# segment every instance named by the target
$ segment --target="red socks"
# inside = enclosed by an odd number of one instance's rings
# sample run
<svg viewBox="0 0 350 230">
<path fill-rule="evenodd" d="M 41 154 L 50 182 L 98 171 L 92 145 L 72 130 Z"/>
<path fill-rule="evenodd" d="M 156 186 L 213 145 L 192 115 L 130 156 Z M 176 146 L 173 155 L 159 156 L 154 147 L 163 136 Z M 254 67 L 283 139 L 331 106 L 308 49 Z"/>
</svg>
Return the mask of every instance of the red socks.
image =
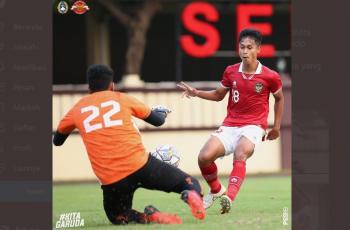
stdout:
<svg viewBox="0 0 350 230">
<path fill-rule="evenodd" d="M 232 201 L 234 200 L 236 196 L 245 177 L 246 171 L 246 165 L 245 161 L 238 160 L 234 160 L 233 166 L 233 170 L 231 172 L 229 179 L 229 183 L 227 191 L 227 195 Z"/>
<path fill-rule="evenodd" d="M 246 171 L 246 162 L 244 161 L 238 160 L 234 160 L 233 166 L 233 170 L 232 170 L 229 178 L 229 182 L 227 192 L 227 196 L 233 201 L 235 198 L 245 177 Z M 216 164 L 213 162 L 208 165 L 200 168 L 202 175 L 207 182 L 211 189 L 211 193 L 217 193 L 221 190 L 221 185 L 217 176 L 217 168 Z"/>
<path fill-rule="evenodd" d="M 217 193 L 220 191 L 221 187 L 221 185 L 217 176 L 217 167 L 215 163 L 213 162 L 208 165 L 201 167 L 200 166 L 201 173 L 204 178 L 207 182 L 211 189 L 211 193 Z"/>
</svg>

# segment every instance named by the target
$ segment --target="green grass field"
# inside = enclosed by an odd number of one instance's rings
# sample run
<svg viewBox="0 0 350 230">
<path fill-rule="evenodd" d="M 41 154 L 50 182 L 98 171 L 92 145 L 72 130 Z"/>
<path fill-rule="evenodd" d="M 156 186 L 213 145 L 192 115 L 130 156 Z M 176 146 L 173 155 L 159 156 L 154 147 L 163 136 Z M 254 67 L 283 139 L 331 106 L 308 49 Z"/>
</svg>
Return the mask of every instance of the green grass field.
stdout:
<svg viewBox="0 0 350 230">
<path fill-rule="evenodd" d="M 291 178 L 287 176 L 265 177 L 249 177 L 248 175 L 237 197 L 229 214 L 221 215 L 219 213 L 220 206 L 217 201 L 211 208 L 207 210 L 207 215 L 205 221 L 200 221 L 193 218 L 187 205 L 179 199 L 179 194 L 154 191 L 139 189 L 135 194 L 133 207 L 140 211 L 147 205 L 151 204 L 163 211 L 178 214 L 183 220 L 183 225 L 140 225 L 114 226 L 110 224 L 105 215 L 102 204 L 102 194 L 99 184 L 54 185 L 53 194 L 53 229 L 61 213 L 79 212 L 85 223 L 84 229 L 181 229 L 191 229 L 210 230 L 221 229 L 253 230 L 257 229 L 266 230 L 291 229 Z M 288 207 L 288 226 L 282 225 L 282 215 L 284 207 Z M 200 181 L 205 192 L 208 188 L 204 181 Z M 221 178 L 221 180 L 227 184 L 227 178 Z"/>
</svg>

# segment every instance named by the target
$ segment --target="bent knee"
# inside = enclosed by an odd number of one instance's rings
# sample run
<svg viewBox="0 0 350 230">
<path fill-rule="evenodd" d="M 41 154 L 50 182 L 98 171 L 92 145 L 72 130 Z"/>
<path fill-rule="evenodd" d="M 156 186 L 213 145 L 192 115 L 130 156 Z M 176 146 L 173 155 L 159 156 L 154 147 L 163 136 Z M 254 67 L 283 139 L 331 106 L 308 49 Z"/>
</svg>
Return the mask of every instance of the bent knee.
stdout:
<svg viewBox="0 0 350 230">
<path fill-rule="evenodd" d="M 188 187 L 188 190 L 195 190 L 198 194 L 202 195 L 202 191 L 199 181 L 195 178 L 191 176 L 186 178 L 186 182 Z"/>
<path fill-rule="evenodd" d="M 116 225 L 124 225 L 128 224 L 128 219 L 126 215 L 125 214 L 113 215 L 107 214 L 107 217 L 111 224 Z"/>
<path fill-rule="evenodd" d="M 244 161 L 246 161 L 249 157 L 247 155 L 243 154 L 235 154 L 234 157 L 235 160 Z"/>
<path fill-rule="evenodd" d="M 254 149 L 251 149 L 248 148 L 244 149 L 236 150 L 234 153 L 234 159 L 237 160 L 245 161 L 250 157 L 253 155 Z"/>
<path fill-rule="evenodd" d="M 195 188 L 196 187 L 197 189 L 197 186 L 200 190 L 200 184 L 198 180 L 196 178 L 192 177 L 191 178 L 192 182 Z M 200 192 L 199 190 L 198 192 Z"/>
<path fill-rule="evenodd" d="M 203 165 L 208 164 L 215 161 L 218 157 L 223 156 L 225 153 L 225 149 L 223 145 L 220 140 L 216 137 L 211 137 L 206 143 L 200 151 L 200 152 L 198 156 L 198 161 L 199 165 Z"/>
<path fill-rule="evenodd" d="M 224 152 L 222 153 L 218 151 L 209 151 L 205 149 L 202 149 L 199 154 L 198 157 L 198 162 L 200 166 L 203 165 L 209 164 L 213 162 L 219 157 L 224 155 Z"/>
<path fill-rule="evenodd" d="M 198 156 L 198 162 L 200 165 L 205 164 L 211 163 L 213 160 L 213 158 L 209 153 L 201 151 Z"/>
</svg>

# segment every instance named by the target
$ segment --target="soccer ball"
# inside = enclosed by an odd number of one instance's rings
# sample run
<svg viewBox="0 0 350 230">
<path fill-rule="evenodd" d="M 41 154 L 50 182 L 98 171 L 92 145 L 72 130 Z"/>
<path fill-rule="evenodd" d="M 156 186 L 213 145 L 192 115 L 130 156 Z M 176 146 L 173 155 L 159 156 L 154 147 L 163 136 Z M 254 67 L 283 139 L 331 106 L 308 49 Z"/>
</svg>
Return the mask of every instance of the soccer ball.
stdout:
<svg viewBox="0 0 350 230">
<path fill-rule="evenodd" d="M 156 150 L 150 153 L 153 157 L 157 158 L 157 159 L 169 164 L 175 167 L 178 167 L 180 160 L 180 156 L 174 146 L 170 145 L 166 144 L 168 145 L 161 145 L 156 148 Z"/>
</svg>

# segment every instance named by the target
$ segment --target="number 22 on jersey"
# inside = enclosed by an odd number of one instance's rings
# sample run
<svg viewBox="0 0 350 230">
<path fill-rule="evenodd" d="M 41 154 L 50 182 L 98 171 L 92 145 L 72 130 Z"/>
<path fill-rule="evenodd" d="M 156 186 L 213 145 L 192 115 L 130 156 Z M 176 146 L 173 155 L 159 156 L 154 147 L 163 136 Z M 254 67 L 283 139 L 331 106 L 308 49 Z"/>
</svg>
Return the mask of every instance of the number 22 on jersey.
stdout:
<svg viewBox="0 0 350 230">
<path fill-rule="evenodd" d="M 91 122 L 100 115 L 100 108 L 96 106 L 89 106 L 81 108 L 81 113 L 91 112 L 91 113 L 83 122 L 86 133 L 88 133 L 95 130 L 100 129 L 104 127 L 109 127 L 121 125 L 123 124 L 123 120 L 111 120 L 111 117 L 117 113 L 120 112 L 120 104 L 116 101 L 111 100 L 101 103 L 101 108 L 112 106 L 111 109 L 102 116 L 103 120 L 103 124 L 101 123 L 93 124 L 92 126 Z"/>
</svg>

